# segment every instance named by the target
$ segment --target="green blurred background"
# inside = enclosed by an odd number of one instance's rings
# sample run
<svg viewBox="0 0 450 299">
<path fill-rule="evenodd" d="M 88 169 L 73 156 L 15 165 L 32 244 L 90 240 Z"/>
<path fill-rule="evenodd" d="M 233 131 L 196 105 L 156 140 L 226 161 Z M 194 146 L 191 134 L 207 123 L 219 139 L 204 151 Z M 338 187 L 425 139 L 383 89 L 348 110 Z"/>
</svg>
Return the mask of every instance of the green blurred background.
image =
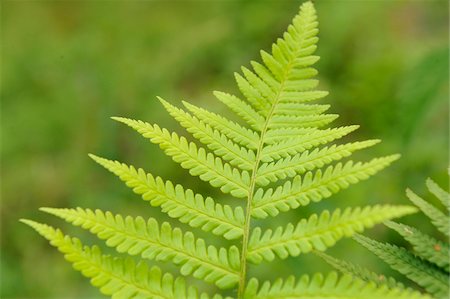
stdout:
<svg viewBox="0 0 450 299">
<path fill-rule="evenodd" d="M 211 189 L 196 178 L 186 178 L 187 173 L 136 133 L 110 120 L 110 116 L 126 116 L 158 123 L 173 130 L 182 131 L 155 99 L 157 94 L 177 105 L 182 98 L 228 116 L 228 111 L 212 97 L 211 90 L 220 90 L 237 93 L 232 74 L 252 59 L 257 59 L 259 49 L 270 49 L 270 45 L 284 30 L 298 10 L 299 1 L 3 1 L 1 15 L 2 70 L 1 105 L 2 163 L 1 178 L 1 298 L 103 298 L 97 291 L 37 234 L 18 222 L 18 218 L 31 218 L 58 226 L 91 244 L 96 241 L 88 234 L 38 211 L 40 206 L 101 208 L 124 214 L 151 216 L 167 219 L 86 156 L 89 152 L 135 165 L 204 193 L 213 193 Z M 403 190 L 408 186 L 427 198 L 423 181 L 429 176 L 448 189 L 447 175 L 449 134 L 448 45 L 448 1 L 322 1 L 316 1 L 321 30 L 318 54 L 322 57 L 317 66 L 320 72 L 321 88 L 332 92 L 324 101 L 332 104 L 331 111 L 341 114 L 336 125 L 360 124 L 361 128 L 348 139 L 382 138 L 383 144 L 355 155 L 362 159 L 398 152 L 404 157 L 391 167 L 372 178 L 307 209 L 297 210 L 273 219 L 271 226 L 293 221 L 320 209 L 378 203 L 407 203 Z M 314 256 L 307 255 L 263 267 L 257 274 L 262 278 L 330 270 L 328 266 Z M 339 257 L 362 263 L 377 271 L 390 273 L 378 260 L 350 240 L 342 240 L 330 252 Z M 399 239 L 381 225 L 367 232 L 370 236 L 399 243 Z M 417 224 L 425 218 L 410 215 L 401 221 Z M 423 221 L 420 226 L 431 234 L 430 227 Z"/>
</svg>

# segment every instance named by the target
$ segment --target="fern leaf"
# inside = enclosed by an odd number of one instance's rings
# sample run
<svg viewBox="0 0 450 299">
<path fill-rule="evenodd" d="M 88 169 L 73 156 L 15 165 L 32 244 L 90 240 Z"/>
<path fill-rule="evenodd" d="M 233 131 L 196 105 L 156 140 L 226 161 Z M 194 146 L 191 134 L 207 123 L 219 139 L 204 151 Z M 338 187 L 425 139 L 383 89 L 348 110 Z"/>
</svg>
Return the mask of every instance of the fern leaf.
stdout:
<svg viewBox="0 0 450 299">
<path fill-rule="evenodd" d="M 297 100 L 300 98 L 305 101 L 317 99 L 326 96 L 328 92 L 312 91 L 308 91 L 317 86 L 318 81 L 310 78 L 316 75 L 317 71 L 309 69 L 305 72 L 304 68 L 313 64 L 318 60 L 318 56 L 310 56 L 316 49 L 315 45 L 318 40 L 316 36 L 318 31 L 315 12 L 312 7 L 302 6 L 300 13 L 293 21 L 293 25 L 289 26 L 288 31 L 284 34 L 283 39 L 278 39 L 277 43 L 272 46 L 272 55 L 262 50 L 261 55 L 264 65 L 254 62 L 252 64 L 255 73 L 243 67 L 243 73 L 245 78 L 238 74 L 236 76 L 236 80 L 239 88 L 251 105 L 263 115 L 270 118 L 276 105 L 284 101 Z"/>
<path fill-rule="evenodd" d="M 225 135 L 231 140 L 237 143 L 250 149 L 257 149 L 258 144 L 259 136 L 256 132 L 241 126 L 238 124 L 227 119 L 226 118 L 198 107 L 187 102 L 183 101 L 183 105 L 200 120 L 209 125 L 213 128 Z"/>
<path fill-rule="evenodd" d="M 328 95 L 328 92 L 324 91 L 290 91 L 292 92 L 287 92 L 283 94 L 284 95 L 280 97 L 280 103 L 283 104 L 299 104 L 317 100 L 323 98 Z"/>
<path fill-rule="evenodd" d="M 112 295 L 112 298 L 126 298 L 141 299 L 145 298 L 164 299 L 189 299 L 194 298 L 205 299 L 210 298 L 206 293 L 199 294 L 197 290 L 191 286 L 187 287 L 183 278 L 179 277 L 175 279 L 173 276 L 167 273 L 163 274 L 159 268 L 155 266 L 149 269 L 143 261 L 137 264 L 130 258 L 120 258 L 102 254 L 98 246 L 91 247 L 83 246 L 79 239 L 65 235 L 60 231 L 49 226 L 28 220 L 20 220 L 34 229 L 45 238 L 60 251 L 65 254 L 65 258 L 72 263 L 74 268 L 79 271 L 85 276 L 91 279 L 92 285 L 100 289 L 101 292 L 106 295 Z M 214 295 L 212 299 L 219 299 L 223 297 L 219 295 Z"/>
<path fill-rule="evenodd" d="M 239 89 L 246 98 L 253 108 L 254 107 L 260 113 L 266 117 L 270 108 L 270 103 L 268 100 L 267 96 L 264 96 L 261 91 L 254 87 L 252 84 L 239 74 L 235 73 L 235 79 Z"/>
<path fill-rule="evenodd" d="M 318 104 L 309 104 L 287 103 L 281 103 L 276 106 L 274 113 L 277 115 L 296 116 L 321 115 L 321 114 L 330 108 L 330 105 Z"/>
<path fill-rule="evenodd" d="M 249 105 L 237 97 L 233 95 L 222 92 L 216 91 L 215 90 L 214 94 L 220 101 L 226 105 L 234 112 L 242 118 L 251 127 L 255 130 L 260 131 L 262 130 L 265 122 L 264 117 L 259 114 Z"/>
<path fill-rule="evenodd" d="M 324 126 L 330 123 L 336 119 L 339 116 L 335 114 L 322 114 L 320 115 L 312 115 L 296 116 L 276 115 L 272 117 L 270 122 L 268 125 L 268 129 L 292 128 L 303 128 L 314 127 L 319 128 Z"/>
<path fill-rule="evenodd" d="M 313 128 L 286 128 L 282 129 L 273 129 L 269 131 L 265 134 L 265 144 L 272 145 L 284 141 L 288 140 L 292 138 L 296 138 L 307 135 L 320 130 L 321 129 Z"/>
<path fill-rule="evenodd" d="M 278 279 L 272 283 L 266 280 L 260 287 L 257 280 L 253 277 L 250 281 L 245 294 L 245 299 L 291 299 L 295 298 L 308 299 L 324 298 L 343 299 L 378 299 L 382 298 L 387 299 L 432 299 L 428 296 L 415 291 L 396 288 L 388 288 L 386 285 L 378 286 L 374 283 L 369 283 L 356 279 L 349 275 L 338 276 L 335 272 L 331 272 L 325 277 L 321 274 L 316 274 L 311 277 L 304 275 L 297 280 L 294 276 L 290 276 L 286 280 Z"/>
<path fill-rule="evenodd" d="M 279 90 L 280 88 L 280 82 L 279 82 L 274 78 L 269 70 L 262 64 L 256 61 L 251 61 L 250 63 L 254 71 L 253 75 L 257 75 L 258 78 L 265 84 L 270 87 L 271 90 L 275 92 Z M 260 111 L 263 115 L 267 116 L 267 111 Z M 246 75 L 246 68 L 244 67 L 242 68 L 244 75 Z M 247 73 L 247 78 L 249 78 L 248 74 L 252 73 L 251 71 Z M 272 99 L 267 100 L 272 103 Z M 310 75 L 313 76 L 318 73 Z M 238 82 L 238 86 L 239 88 L 239 84 Z M 236 73 L 235 76 L 236 78 Z"/>
<path fill-rule="evenodd" d="M 262 79 L 246 67 L 241 67 L 242 72 L 245 78 L 240 77 L 240 75 L 236 73 L 235 76 L 238 86 L 243 94 L 246 95 L 246 93 L 256 93 L 257 97 L 255 100 L 260 102 L 263 106 L 267 107 L 267 111 L 261 111 L 262 114 L 267 117 L 267 113 L 268 113 L 273 103 L 273 100 L 276 96 L 276 90 L 278 90 L 280 86 L 279 82 L 274 79 L 267 82 Z M 247 89 L 252 89 L 253 91 L 245 90 Z M 251 101 L 251 99 L 248 100 Z"/>
<path fill-rule="evenodd" d="M 253 151 L 241 147 L 234 143 L 218 131 L 213 129 L 208 125 L 182 110 L 170 104 L 161 98 L 159 99 L 166 109 L 183 127 L 197 139 L 211 150 L 218 156 L 227 161 L 233 166 L 237 167 L 243 170 L 252 170 L 255 162 L 255 155 Z"/>
<path fill-rule="evenodd" d="M 336 275 L 303 277 L 296 283 L 293 277 L 284 282 L 280 279 L 274 284 L 264 283 L 259 290 L 253 279 L 247 288 L 248 263 L 274 259 L 275 255 L 284 258 L 313 250 L 324 250 L 345 236 L 350 236 L 381 221 L 412 212 L 412 207 L 374 207 L 338 210 L 331 214 L 326 211 L 303 220 L 296 226 L 292 224 L 263 232 L 259 227 L 252 230 L 255 218 L 264 218 L 321 200 L 376 173 L 397 159 L 398 155 L 377 158 L 365 163 L 342 160 L 357 150 L 371 146 L 379 141 L 373 140 L 336 145 L 330 144 L 355 130 L 359 126 L 348 126 L 322 129 L 338 116 L 324 113 L 331 106 L 311 103 L 328 95 L 327 91 L 315 90 L 319 83 L 314 65 L 320 59 L 316 55 L 318 28 L 316 13 L 312 2 L 305 2 L 285 33 L 273 44 L 270 52 L 260 51 L 262 63 L 253 61 L 250 68 L 244 67 L 234 76 L 243 97 L 215 91 L 214 95 L 243 121 L 243 125 L 183 101 L 183 110 L 159 99 L 171 116 L 205 147 L 160 127 L 141 121 L 118 117 L 112 118 L 131 127 L 155 144 L 184 169 L 220 190 L 231 198 L 246 198 L 237 208 L 216 203 L 212 198 L 196 194 L 191 190 L 121 163 L 91 156 L 95 160 L 117 176 L 153 206 L 159 207 L 171 217 L 230 240 L 242 237 L 241 247 L 219 248 L 206 245 L 204 240 L 195 238 L 192 232 L 185 233 L 167 223 L 160 225 L 153 219 L 125 217 L 98 210 L 42 208 L 43 210 L 89 230 L 119 252 L 154 260 L 170 261 L 179 267 L 181 273 L 215 284 L 221 288 L 230 288 L 236 285 L 237 297 L 242 299 L 246 289 L 248 298 L 362 298 L 406 298 L 427 298 L 408 291 L 375 286 L 358 280 L 338 279 Z M 287 178 L 291 180 L 272 188 L 265 186 Z M 156 290 L 163 290 L 164 278 L 155 274 L 160 282 Z M 153 298 L 144 293 L 135 298 Z"/>
<path fill-rule="evenodd" d="M 223 162 L 220 158 L 216 157 L 202 148 L 198 148 L 195 143 L 189 142 L 183 137 L 179 137 L 176 133 L 171 133 L 165 129 L 161 129 L 158 125 L 153 125 L 140 121 L 117 117 L 112 118 L 129 126 L 137 131 L 152 142 L 160 145 L 167 155 L 171 156 L 174 161 L 181 164 L 182 168 L 189 169 L 190 174 L 210 183 L 214 187 L 218 187 L 225 193 L 229 193 L 235 197 L 242 198 L 248 196 L 248 187 L 250 183 L 250 177 L 248 171 L 240 171 Z"/>
<path fill-rule="evenodd" d="M 342 189 L 346 188 L 350 185 L 365 179 L 386 167 L 391 163 L 399 158 L 399 155 L 392 155 L 387 157 L 377 158 L 365 163 L 359 162 L 355 164 L 351 161 L 344 164 L 339 163 L 335 166 L 329 166 L 322 175 L 322 170 L 318 170 L 314 175 L 310 172 L 306 173 L 303 177 L 297 176 L 291 181 L 286 182 L 283 186 L 278 187 L 274 190 L 271 188 L 265 191 L 261 188 L 256 191 L 253 202 L 252 216 L 259 218 L 265 218 L 268 216 L 275 216 L 282 212 L 302 206 L 306 206 L 312 201 L 317 202 L 332 195 Z"/>
<path fill-rule="evenodd" d="M 120 215 L 114 215 L 109 212 L 104 213 L 98 209 L 94 211 L 87 209 L 67 209 L 41 208 L 41 210 L 59 217 L 78 226 L 89 230 L 100 238 L 106 240 L 106 244 L 111 247 L 115 247 L 118 252 L 126 252 L 131 255 L 140 255 L 144 258 L 166 261 L 170 260 L 175 264 L 180 266 L 180 273 L 184 275 L 192 275 L 197 278 L 215 284 L 221 288 L 228 288 L 236 284 L 239 278 L 237 274 L 240 266 L 239 253 L 237 247 L 233 246 L 228 250 L 224 248 L 218 249 L 211 245 L 207 246 L 203 239 L 196 239 L 191 232 L 184 233 L 178 228 L 173 229 L 167 221 L 159 226 L 155 219 L 150 218 L 147 222 L 141 217 L 133 218 L 129 216 L 124 218 Z"/>
<path fill-rule="evenodd" d="M 286 139 L 283 141 L 264 147 L 261 153 L 261 162 L 271 162 L 277 159 L 283 158 L 297 154 L 316 146 L 325 144 L 342 137 L 357 129 L 353 126 L 349 126 L 347 127 L 341 127 L 337 128 L 313 131 L 306 135 L 294 138 Z"/>
<path fill-rule="evenodd" d="M 333 246 L 337 241 L 344 237 L 348 237 L 367 228 L 373 227 L 376 224 L 392 218 L 401 216 L 415 212 L 415 208 L 404 206 L 392 206 L 387 205 L 361 208 L 347 208 L 342 213 L 339 208 L 331 214 L 326 210 L 319 216 L 315 213 L 307 219 L 303 219 L 295 226 L 289 223 L 286 227 L 279 227 L 274 230 L 269 229 L 264 232 L 258 227 L 253 230 L 249 242 L 248 257 L 249 261 L 257 264 L 264 260 L 271 261 L 277 256 L 282 259 L 292 256 L 297 256 L 302 253 L 306 253 L 314 250 L 324 251 L 329 247 Z"/>
<path fill-rule="evenodd" d="M 435 207 L 417 195 L 409 189 L 407 189 L 406 192 L 408 199 L 421 209 L 422 212 L 429 217 L 434 226 L 445 235 L 450 236 L 450 224 L 448 218 L 445 214 Z"/>
<path fill-rule="evenodd" d="M 422 258 L 427 260 L 437 265 L 442 268 L 446 269 L 447 272 L 450 272 L 449 263 L 450 250 L 449 245 L 443 242 L 437 240 L 423 233 L 417 229 L 413 227 L 390 221 L 386 221 L 385 225 L 392 229 L 396 231 L 403 237 L 412 245 L 414 250 L 416 254 Z"/>
<path fill-rule="evenodd" d="M 292 141 L 290 140 L 295 139 L 292 144 L 297 147 L 299 152 L 310 148 L 316 145 L 325 144 L 333 140 L 338 139 L 352 132 L 360 127 L 356 125 L 352 125 L 354 126 L 349 126 L 337 128 L 334 129 L 334 133 L 337 129 L 343 132 L 341 134 L 329 140 L 327 139 L 320 141 L 320 139 L 318 144 L 314 143 L 311 145 L 307 144 L 303 147 L 300 146 L 301 141 L 299 137 L 305 137 L 311 134 L 316 132 L 327 131 L 333 131 L 333 129 L 327 129 L 322 130 L 315 128 L 293 128 L 277 129 L 273 129 L 269 131 L 265 134 L 265 143 L 271 145 L 280 143 L 280 145 L 287 141 Z M 276 148 L 275 150 L 272 152 L 276 152 Z M 324 134 L 319 134 L 320 136 Z M 305 141 L 306 143 L 309 139 Z"/>
<path fill-rule="evenodd" d="M 439 298 L 446 298 L 449 292 L 448 275 L 442 270 L 430 263 L 415 256 L 405 249 L 391 244 L 384 244 L 360 235 L 355 235 L 353 238 L 362 245 L 368 249 L 397 271 L 403 274 L 413 281 L 425 288 L 430 293 Z"/>
<path fill-rule="evenodd" d="M 117 175 L 128 187 L 132 188 L 134 192 L 141 195 L 144 200 L 148 201 L 151 205 L 156 207 L 160 206 L 163 212 L 167 213 L 171 218 L 177 218 L 183 223 L 187 223 L 193 227 L 199 227 L 206 232 L 210 231 L 216 235 L 220 235 L 228 239 L 234 239 L 242 236 L 245 217 L 243 209 L 240 207 L 233 209 L 229 206 L 215 203 L 213 199 L 209 197 L 205 198 L 199 194 L 194 194 L 189 188 L 187 190 L 180 185 L 174 185 L 169 181 L 164 181 L 159 177 L 154 178 L 151 174 L 147 174 L 141 169 L 137 170 L 132 166 L 98 157 L 94 155 L 90 155 L 91 158 L 111 172 Z"/>
<path fill-rule="evenodd" d="M 444 190 L 435 182 L 431 179 L 429 177 L 426 181 L 426 185 L 429 191 L 436 196 L 447 209 L 450 213 L 450 193 L 449 193 Z"/>
<path fill-rule="evenodd" d="M 352 264 L 352 263 L 337 259 L 323 252 L 317 251 L 313 251 L 317 255 L 330 265 L 340 272 L 345 275 L 351 275 L 364 281 L 369 282 L 374 282 L 378 286 L 386 285 L 390 288 L 396 288 L 403 289 L 405 288 L 403 284 L 398 282 L 392 277 L 387 277 L 382 274 L 378 274 L 371 271 L 358 265 Z"/>
<path fill-rule="evenodd" d="M 341 160 L 342 158 L 350 156 L 352 152 L 372 146 L 380 142 L 378 140 L 366 140 L 368 141 L 349 143 L 342 145 L 327 147 L 321 149 L 317 148 L 311 152 L 305 151 L 302 153 L 279 160 L 277 162 L 265 163 L 260 166 L 257 172 L 256 180 L 257 184 L 263 186 L 267 185 L 271 182 L 276 182 L 280 180 L 310 171 L 316 168 L 320 168 L 336 160 Z"/>
</svg>

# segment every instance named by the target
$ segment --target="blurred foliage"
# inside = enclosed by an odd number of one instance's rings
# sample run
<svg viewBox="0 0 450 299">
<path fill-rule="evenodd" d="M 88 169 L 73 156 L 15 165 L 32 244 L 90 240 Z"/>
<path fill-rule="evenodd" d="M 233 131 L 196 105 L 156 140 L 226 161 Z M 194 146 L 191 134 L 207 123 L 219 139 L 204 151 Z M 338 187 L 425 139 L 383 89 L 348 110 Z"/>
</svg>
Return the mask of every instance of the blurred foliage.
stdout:
<svg viewBox="0 0 450 299">
<path fill-rule="evenodd" d="M 57 220 L 36 212 L 39 206 L 100 208 L 124 214 L 162 215 L 132 193 L 115 178 L 87 158 L 88 152 L 140 166 L 153 173 L 207 193 L 208 186 L 191 177 L 157 149 L 130 130 L 110 120 L 113 115 L 126 116 L 158 123 L 178 131 L 182 131 L 157 102 L 155 96 L 160 95 L 174 103 L 184 98 L 224 114 L 229 113 L 211 96 L 212 89 L 237 93 L 232 74 L 257 56 L 259 49 L 267 49 L 296 13 L 300 2 L 294 1 L 10 1 L 2 2 L 1 19 L 2 61 L 1 113 L 2 155 L 1 188 L 1 298 L 100 298 L 99 294 L 41 238 L 19 222 L 19 218 L 43 219 L 62 225 Z M 321 1 L 316 3 L 320 19 L 319 68 L 322 87 L 332 93 L 325 101 L 332 104 L 331 111 L 340 113 L 339 124 L 361 124 L 361 129 L 350 138 L 382 138 L 383 144 L 359 154 L 362 158 L 400 152 L 404 157 L 393 166 L 366 182 L 357 185 L 320 204 L 335 208 L 341 202 L 351 205 L 383 203 L 406 203 L 404 189 L 409 186 L 422 193 L 422 181 L 429 175 L 445 188 L 449 138 L 448 41 L 448 1 Z M 282 272 L 289 268 L 296 273 L 311 272 L 330 269 L 323 262 L 308 255 L 308 260 L 302 257 L 281 262 L 264 274 L 268 279 L 271 272 Z M 331 252 L 342 257 L 352 249 L 352 260 L 372 263 L 372 269 L 382 272 L 386 269 L 350 240 L 343 240 Z M 381 226 L 369 232 L 380 240 L 400 241 Z M 304 211 L 298 210 L 273 220 L 274 226 L 302 217 Z M 66 231 L 82 235 L 81 231 L 66 225 Z M 414 215 L 401 220 L 406 223 L 417 221 Z"/>
</svg>

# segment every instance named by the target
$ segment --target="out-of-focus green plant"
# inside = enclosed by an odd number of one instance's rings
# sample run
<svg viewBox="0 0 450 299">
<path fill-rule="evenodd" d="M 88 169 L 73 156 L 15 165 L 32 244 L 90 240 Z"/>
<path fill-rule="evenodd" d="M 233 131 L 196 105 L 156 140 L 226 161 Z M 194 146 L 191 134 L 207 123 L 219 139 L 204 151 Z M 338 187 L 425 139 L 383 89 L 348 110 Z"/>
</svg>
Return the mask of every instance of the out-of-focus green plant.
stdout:
<svg viewBox="0 0 450 299">
<path fill-rule="evenodd" d="M 412 252 L 406 249 L 392 244 L 385 244 L 361 235 L 355 235 L 354 239 L 375 254 L 384 261 L 392 268 L 401 273 L 422 287 L 436 298 L 443 299 L 448 298 L 450 291 L 449 283 L 450 279 L 449 262 L 450 250 L 448 241 L 444 242 L 426 234 L 414 227 L 396 222 L 388 221 L 386 225 L 401 235 L 412 247 Z M 444 190 L 431 179 L 427 179 L 426 184 L 430 192 L 435 195 L 446 209 L 446 213 L 444 213 L 438 208 L 429 202 L 421 198 L 408 188 L 407 190 L 407 198 L 413 203 L 428 217 L 431 222 L 440 232 L 446 236 L 447 240 L 450 236 L 450 194 Z"/>
<path fill-rule="evenodd" d="M 159 224 L 153 217 L 146 221 L 141 217 L 122 216 L 99 210 L 41 208 L 46 212 L 62 218 L 95 234 L 120 253 L 139 255 L 144 259 L 170 261 L 180 267 L 181 274 L 216 284 L 220 289 L 235 289 L 236 298 L 310 298 L 321 296 L 340 298 L 428 298 L 417 292 L 371 284 L 345 276 L 340 278 L 333 272 L 324 278 L 320 273 L 311 277 L 305 275 L 296 281 L 292 276 L 284 281 L 279 277 L 275 283 L 265 282 L 260 286 L 256 278 L 247 278 L 248 263 L 272 262 L 277 256 L 283 259 L 317 250 L 324 251 L 342 238 L 350 236 L 385 220 L 416 212 L 412 207 L 385 205 L 323 212 L 273 230 L 255 226 L 251 222 L 268 218 L 321 200 L 375 174 L 397 159 L 398 155 L 376 158 L 366 163 L 349 161 L 326 167 L 330 163 L 349 157 L 353 152 L 378 144 L 378 139 L 320 147 L 341 138 L 355 130 L 357 126 L 324 128 L 338 116 L 324 113 L 330 105 L 307 104 L 326 96 L 329 92 L 313 90 L 318 85 L 317 70 L 311 67 L 319 60 L 313 54 L 316 49 L 318 24 L 313 3 L 305 2 L 285 34 L 272 46 L 272 53 L 261 52 L 263 63 L 252 62 L 253 71 L 242 67 L 243 76 L 236 73 L 236 82 L 246 101 L 227 93 L 215 92 L 215 96 L 238 116 L 245 126 L 183 101 L 189 113 L 160 99 L 167 111 L 196 139 L 209 149 L 203 148 L 176 133 L 145 122 L 118 117 L 113 118 L 136 130 L 153 143 L 158 144 L 165 153 L 195 176 L 221 190 L 228 198 L 245 199 L 243 206 L 232 207 L 160 178 L 125 164 L 91 156 L 96 161 L 117 175 L 153 206 L 158 206 L 171 217 L 229 240 L 241 239 L 240 250 L 235 244 L 227 248 L 208 244 L 189 231 L 185 233 L 167 223 Z M 118 298 L 210 298 L 206 293 L 200 294 L 180 277 L 176 278 L 155 266 L 149 269 L 143 261 L 137 264 L 130 259 L 103 255 L 98 246 L 88 247 L 51 226 L 28 220 L 22 220 L 46 238 L 65 255 L 67 260 L 105 294 Z"/>
<path fill-rule="evenodd" d="M 393 269 L 399 272 L 423 288 L 435 298 L 443 299 L 448 298 L 450 289 L 449 283 L 450 279 L 449 263 L 450 249 L 448 241 L 444 242 L 424 233 L 415 227 L 386 220 L 385 225 L 398 233 L 412 246 L 412 251 L 392 244 L 379 242 L 362 235 L 356 234 L 353 238 L 384 261 Z M 450 194 L 429 178 L 426 182 L 429 191 L 436 196 L 446 209 L 446 214 L 429 202 L 421 198 L 408 188 L 407 196 L 430 220 L 433 225 L 448 239 L 450 232 Z M 319 256 L 342 273 L 355 276 L 366 281 L 375 281 L 380 284 L 386 284 L 403 288 L 402 284 L 389 277 L 374 273 L 362 267 L 349 262 L 340 260 L 324 253 L 316 252 Z"/>
</svg>

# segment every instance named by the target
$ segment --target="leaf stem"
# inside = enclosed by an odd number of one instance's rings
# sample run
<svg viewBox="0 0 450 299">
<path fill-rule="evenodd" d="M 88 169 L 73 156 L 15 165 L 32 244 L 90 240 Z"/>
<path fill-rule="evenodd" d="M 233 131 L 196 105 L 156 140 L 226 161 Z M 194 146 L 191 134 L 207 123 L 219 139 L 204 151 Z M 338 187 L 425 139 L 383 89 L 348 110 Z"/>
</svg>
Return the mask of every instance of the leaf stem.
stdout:
<svg viewBox="0 0 450 299">
<path fill-rule="evenodd" d="M 266 118 L 265 123 L 260 135 L 256 156 L 254 167 L 252 171 L 252 174 L 249 188 L 247 204 L 245 212 L 246 213 L 243 233 L 243 237 L 241 253 L 241 268 L 239 278 L 238 295 L 237 299 L 242 299 L 244 295 L 246 283 L 247 265 L 247 258 L 248 244 L 250 232 L 251 221 L 252 203 L 256 185 L 256 181 L 257 171 L 259 167 L 261 160 L 261 152 L 264 147 L 265 139 L 265 135 L 268 129 L 268 126 L 273 115 L 276 107 L 279 101 L 281 92 L 283 91 L 285 80 L 283 80 L 280 87 L 270 111 Z M 285 75 L 290 71 L 292 65 L 291 61 L 286 68 Z"/>
</svg>

